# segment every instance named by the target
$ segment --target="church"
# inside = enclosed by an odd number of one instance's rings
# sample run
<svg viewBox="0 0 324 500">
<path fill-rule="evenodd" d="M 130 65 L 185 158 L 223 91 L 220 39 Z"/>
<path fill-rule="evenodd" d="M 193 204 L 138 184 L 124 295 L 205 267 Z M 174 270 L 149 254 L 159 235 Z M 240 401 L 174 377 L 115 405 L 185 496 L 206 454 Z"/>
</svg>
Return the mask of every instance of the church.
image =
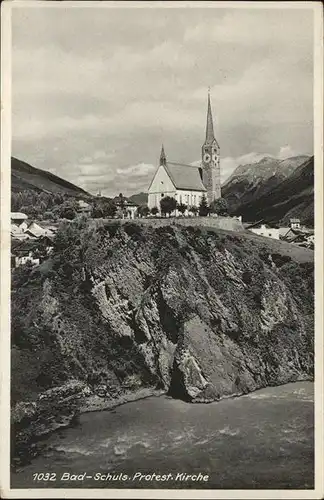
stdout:
<svg viewBox="0 0 324 500">
<path fill-rule="evenodd" d="M 208 204 L 221 197 L 220 164 L 220 149 L 214 133 L 210 94 L 208 93 L 206 136 L 202 149 L 202 160 L 200 166 L 195 166 L 177 163 L 168 161 L 163 146 L 161 151 L 159 165 L 155 173 L 148 190 L 148 207 L 151 209 L 156 206 L 160 211 L 160 201 L 165 196 L 174 197 L 179 204 L 185 204 L 189 208 L 193 206 L 199 207 L 202 197 L 206 197 Z"/>
</svg>

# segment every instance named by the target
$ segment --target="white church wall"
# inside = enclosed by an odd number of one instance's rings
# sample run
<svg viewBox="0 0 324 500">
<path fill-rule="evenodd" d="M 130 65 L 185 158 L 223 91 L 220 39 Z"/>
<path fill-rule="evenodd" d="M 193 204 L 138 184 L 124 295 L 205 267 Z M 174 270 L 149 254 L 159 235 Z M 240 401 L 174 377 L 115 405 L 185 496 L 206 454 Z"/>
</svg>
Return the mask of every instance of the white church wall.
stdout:
<svg viewBox="0 0 324 500">
<path fill-rule="evenodd" d="M 194 206 L 199 207 L 204 191 L 198 191 L 176 189 L 164 167 L 161 165 L 158 169 L 154 177 L 151 185 L 148 191 L 148 207 L 151 209 L 156 206 L 160 211 L 160 202 L 163 197 L 167 196 L 174 197 L 179 204 L 182 203 L 189 207 Z M 176 215 L 179 215 L 177 210 Z"/>
<path fill-rule="evenodd" d="M 177 190 L 176 195 L 176 199 L 178 203 L 182 203 L 188 206 L 188 207 L 195 206 L 199 207 L 200 202 L 204 193 L 199 191 L 198 191 Z"/>
<path fill-rule="evenodd" d="M 160 201 L 163 196 L 175 196 L 176 192 L 175 187 L 166 171 L 162 165 L 161 165 L 157 171 L 154 177 L 151 185 L 148 191 L 148 206 L 150 209 L 154 207 L 160 208 Z"/>
</svg>

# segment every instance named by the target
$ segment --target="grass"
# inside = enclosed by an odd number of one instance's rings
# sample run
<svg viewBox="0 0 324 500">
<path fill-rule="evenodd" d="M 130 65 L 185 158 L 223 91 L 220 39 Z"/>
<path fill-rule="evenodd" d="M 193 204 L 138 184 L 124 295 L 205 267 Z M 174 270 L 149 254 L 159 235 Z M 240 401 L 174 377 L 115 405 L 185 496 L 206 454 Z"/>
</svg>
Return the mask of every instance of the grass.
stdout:
<svg viewBox="0 0 324 500">
<path fill-rule="evenodd" d="M 277 253 L 283 255 L 288 256 L 293 260 L 300 263 L 305 262 L 314 262 L 314 251 L 306 248 L 300 247 L 291 243 L 261 236 L 245 231 L 246 232 L 238 231 L 232 231 L 210 227 L 201 227 L 202 233 L 206 232 L 227 236 L 248 240 L 252 242 L 261 250 L 271 253 Z"/>
</svg>

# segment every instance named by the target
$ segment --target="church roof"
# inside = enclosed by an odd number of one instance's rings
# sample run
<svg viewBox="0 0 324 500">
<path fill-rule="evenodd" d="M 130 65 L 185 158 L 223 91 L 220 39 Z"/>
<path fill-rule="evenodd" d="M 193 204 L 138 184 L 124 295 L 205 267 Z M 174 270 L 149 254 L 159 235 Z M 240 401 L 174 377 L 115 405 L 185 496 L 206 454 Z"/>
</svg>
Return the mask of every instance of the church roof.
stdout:
<svg viewBox="0 0 324 500">
<path fill-rule="evenodd" d="M 170 162 L 166 162 L 164 167 L 174 185 L 177 189 L 190 190 L 202 191 L 206 191 L 201 179 L 198 167 L 182 164 Z"/>
</svg>

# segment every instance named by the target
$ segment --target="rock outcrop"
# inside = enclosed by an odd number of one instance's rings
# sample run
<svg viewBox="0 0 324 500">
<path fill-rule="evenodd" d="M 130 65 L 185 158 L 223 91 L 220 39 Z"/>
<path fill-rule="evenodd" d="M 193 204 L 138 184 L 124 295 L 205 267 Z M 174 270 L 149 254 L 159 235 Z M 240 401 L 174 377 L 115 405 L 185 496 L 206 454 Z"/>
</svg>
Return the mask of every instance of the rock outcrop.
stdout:
<svg viewBox="0 0 324 500">
<path fill-rule="evenodd" d="M 58 231 L 52 258 L 34 269 L 22 268 L 14 271 L 12 299 L 12 412 L 15 425 L 14 438 L 18 449 L 34 436 L 43 434 L 75 416 L 88 398 L 95 397 L 109 402 L 125 400 L 125 395 L 148 389 L 162 390 L 175 397 L 194 402 L 208 402 L 253 391 L 259 388 L 313 377 L 313 271 L 312 252 L 305 249 L 303 263 L 295 256 L 292 247 L 291 255 L 272 254 L 264 239 L 252 241 L 241 234 L 187 227 L 142 227 L 136 223 L 96 225 L 81 222 L 67 224 Z M 53 406 L 52 415 L 47 414 Z"/>
</svg>

